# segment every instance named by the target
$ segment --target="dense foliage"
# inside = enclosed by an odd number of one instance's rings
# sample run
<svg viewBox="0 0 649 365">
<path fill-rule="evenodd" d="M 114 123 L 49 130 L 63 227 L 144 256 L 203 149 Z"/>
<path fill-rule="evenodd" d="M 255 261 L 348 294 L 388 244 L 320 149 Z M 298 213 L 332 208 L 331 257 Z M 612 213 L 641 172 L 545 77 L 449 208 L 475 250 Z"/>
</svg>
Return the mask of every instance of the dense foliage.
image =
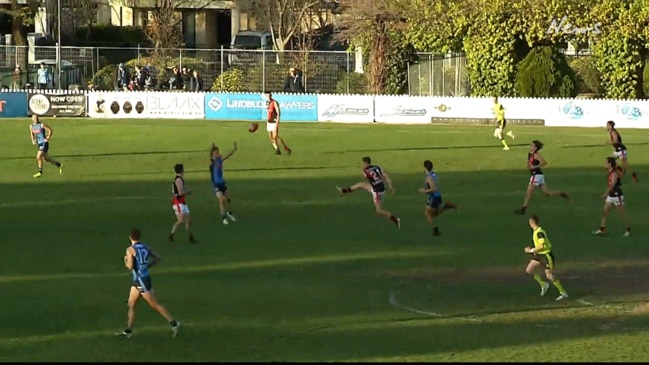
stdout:
<svg viewBox="0 0 649 365">
<path fill-rule="evenodd" d="M 575 74 L 568 64 L 565 55 L 554 48 L 547 46 L 535 47 L 519 64 L 516 79 L 516 88 L 520 96 L 527 97 L 575 97 L 577 91 Z"/>
</svg>

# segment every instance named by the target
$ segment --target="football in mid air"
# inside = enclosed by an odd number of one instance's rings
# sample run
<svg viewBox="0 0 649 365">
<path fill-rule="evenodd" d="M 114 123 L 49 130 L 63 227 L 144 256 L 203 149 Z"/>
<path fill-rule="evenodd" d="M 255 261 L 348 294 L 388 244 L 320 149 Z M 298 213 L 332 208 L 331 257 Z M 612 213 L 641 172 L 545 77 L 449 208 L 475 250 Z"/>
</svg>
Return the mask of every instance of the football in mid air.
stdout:
<svg viewBox="0 0 649 365">
<path fill-rule="evenodd" d="M 259 123 L 255 122 L 249 127 L 249 132 L 252 133 L 256 132 L 257 131 L 259 127 Z"/>
</svg>

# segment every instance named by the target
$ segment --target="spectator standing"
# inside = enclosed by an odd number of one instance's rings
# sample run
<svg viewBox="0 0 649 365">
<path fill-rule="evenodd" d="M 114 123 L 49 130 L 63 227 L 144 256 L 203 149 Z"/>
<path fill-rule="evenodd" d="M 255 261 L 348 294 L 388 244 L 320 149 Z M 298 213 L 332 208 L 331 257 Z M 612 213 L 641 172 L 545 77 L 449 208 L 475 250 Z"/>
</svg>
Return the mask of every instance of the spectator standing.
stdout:
<svg viewBox="0 0 649 365">
<path fill-rule="evenodd" d="M 47 89 L 50 82 L 52 78 L 50 73 L 45 63 L 43 61 L 40 65 L 40 67 L 37 72 L 37 80 L 39 88 L 40 89 Z"/>
<path fill-rule="evenodd" d="M 200 92 L 204 91 L 204 87 L 203 80 L 198 71 L 194 70 L 191 78 L 189 82 L 191 92 Z"/>
<path fill-rule="evenodd" d="M 304 93 L 305 91 L 303 86 L 302 75 L 302 71 L 296 68 L 289 68 L 289 74 L 286 79 L 284 83 L 284 91 L 288 93 Z"/>
<path fill-rule="evenodd" d="M 12 89 L 14 90 L 18 90 L 22 88 L 22 73 L 21 66 L 17 65 L 12 75 Z"/>
<path fill-rule="evenodd" d="M 190 83 L 193 76 L 191 71 L 186 67 L 182 67 L 181 76 L 182 76 L 183 84 L 183 89 L 186 90 L 189 88 L 190 88 Z"/>
<path fill-rule="evenodd" d="M 116 86 L 115 90 L 118 91 L 127 90 L 130 82 L 130 79 L 128 71 L 125 66 L 124 63 L 120 63 L 116 72 Z"/>
<path fill-rule="evenodd" d="M 184 84 L 182 75 L 178 68 L 174 66 L 172 69 L 172 74 L 170 78 L 169 79 L 169 89 L 172 90 L 183 90 L 184 88 Z"/>
</svg>

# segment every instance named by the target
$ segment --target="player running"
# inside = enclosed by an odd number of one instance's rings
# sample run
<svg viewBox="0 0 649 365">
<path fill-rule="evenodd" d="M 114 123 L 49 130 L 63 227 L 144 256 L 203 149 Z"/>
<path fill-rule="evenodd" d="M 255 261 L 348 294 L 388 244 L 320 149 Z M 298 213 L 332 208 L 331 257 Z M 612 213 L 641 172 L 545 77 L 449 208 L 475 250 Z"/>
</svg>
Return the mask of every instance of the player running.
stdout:
<svg viewBox="0 0 649 365">
<path fill-rule="evenodd" d="M 341 194 L 348 194 L 360 189 L 366 190 L 372 194 L 374 206 L 377 214 L 387 217 L 391 221 L 400 229 L 400 219 L 381 207 L 386 191 L 385 185 L 387 182 L 388 189 L 391 193 L 395 192 L 392 181 L 387 173 L 382 168 L 377 165 L 372 165 L 370 157 L 362 157 L 363 166 L 363 174 L 368 180 L 368 182 L 360 182 L 355 184 L 350 187 L 344 188 L 336 187 Z"/>
<path fill-rule="evenodd" d="M 505 117 L 505 109 L 502 104 L 499 103 L 497 96 L 493 98 L 494 103 L 493 110 L 498 127 L 494 131 L 494 137 L 500 140 L 503 146 L 503 150 L 508 150 L 510 149 L 508 145 L 503 136 L 504 131 L 507 123 Z M 511 130 L 505 134 L 513 140 L 515 139 L 515 135 Z"/>
<path fill-rule="evenodd" d="M 184 164 L 175 164 L 174 169 L 176 174 L 172 186 L 172 192 L 173 196 L 172 201 L 172 208 L 176 216 L 176 221 L 173 226 L 169 237 L 169 241 L 173 242 L 175 233 L 179 226 L 184 223 L 189 236 L 189 240 L 192 244 L 196 242 L 190 229 L 191 227 L 190 211 L 186 203 L 186 196 L 191 194 L 191 192 L 186 186 L 184 180 Z"/>
<path fill-rule="evenodd" d="M 122 332 L 115 334 L 119 336 L 130 337 L 133 333 L 133 326 L 135 319 L 135 307 L 140 297 L 144 298 L 150 306 L 164 317 L 168 321 L 171 326 L 173 337 L 177 336 L 180 329 L 181 323 L 175 320 L 164 306 L 160 304 L 153 290 L 149 269 L 160 261 L 161 257 L 140 241 L 141 234 L 139 229 L 132 229 L 130 235 L 131 244 L 126 250 L 124 261 L 126 268 L 132 272 L 132 284 L 127 302 L 128 308 L 128 315 L 127 328 Z"/>
<path fill-rule="evenodd" d="M 533 232 L 533 241 L 534 247 L 525 247 L 524 252 L 530 254 L 531 258 L 526 269 L 526 273 L 533 276 L 535 281 L 537 281 L 541 287 L 541 296 L 544 296 L 548 291 L 550 284 L 542 279 L 538 272 L 542 268 L 544 269 L 546 278 L 558 289 L 560 295 L 555 299 L 558 301 L 568 298 L 568 295 L 565 289 L 553 273 L 555 265 L 555 258 L 552 252 L 552 245 L 546 232 L 539 224 L 539 217 L 533 214 L 529 219 L 529 224 Z"/>
<path fill-rule="evenodd" d="M 278 146 L 277 141 L 279 140 L 283 146 L 284 150 L 290 155 L 292 151 L 287 145 L 283 139 L 283 138 L 279 136 L 279 129 L 281 114 L 279 103 L 273 98 L 271 92 L 267 92 L 265 93 L 267 100 L 267 131 L 268 131 L 270 140 L 275 150 L 275 155 L 281 155 L 281 152 Z"/>
<path fill-rule="evenodd" d="M 440 192 L 436 174 L 433 170 L 433 164 L 431 160 L 426 160 L 423 165 L 424 165 L 426 177 L 425 180 L 424 188 L 419 189 L 419 193 L 427 194 L 428 198 L 425 210 L 425 215 L 428 221 L 433 227 L 433 235 L 438 236 L 441 234 L 436 224 L 434 219 L 448 209 L 457 209 L 456 205 L 450 202 L 443 203 L 441 192 Z"/>
<path fill-rule="evenodd" d="M 616 159 L 620 159 L 622 162 L 622 166 L 618 168 L 621 172 L 625 174 L 628 167 L 628 152 L 626 147 L 623 143 L 622 138 L 620 134 L 615 127 L 615 121 L 608 121 L 606 125 L 607 130 L 609 133 L 610 139 L 607 143 L 613 146 L 614 150 L 614 154 L 613 155 Z M 632 171 L 632 178 L 634 182 L 638 182 L 638 178 L 636 173 Z"/>
<path fill-rule="evenodd" d="M 38 172 L 32 176 L 35 178 L 40 178 L 43 173 L 43 160 L 53 164 L 59 168 L 59 173 L 62 174 L 62 164 L 50 156 L 48 152 L 49 150 L 49 142 L 52 136 L 53 131 L 47 124 L 40 122 L 39 117 L 33 114 L 32 119 L 32 123 L 30 126 L 30 137 L 33 144 L 38 146 L 38 150 L 36 158 L 38 168 Z"/>
<path fill-rule="evenodd" d="M 541 156 L 540 152 L 543 147 L 543 143 L 537 140 L 533 140 L 531 146 L 530 151 L 527 157 L 527 165 L 531 174 L 524 201 L 523 206 L 515 211 L 516 214 L 525 215 L 529 202 L 535 189 L 539 187 L 546 196 L 559 196 L 569 201 L 569 197 L 566 192 L 558 191 L 550 191 L 547 187 L 541 167 L 547 165 L 546 160 Z"/>
<path fill-rule="evenodd" d="M 607 189 L 602 196 L 605 201 L 604 207 L 601 220 L 600 228 L 592 233 L 599 236 L 600 236 L 605 234 L 606 228 L 605 228 L 608 215 L 612 208 L 615 207 L 618 213 L 627 226 L 626 230 L 623 236 L 626 237 L 630 236 L 631 232 L 630 222 L 625 210 L 624 203 L 624 196 L 622 190 L 621 173 L 618 169 L 615 157 L 607 157 L 608 179 L 608 184 Z"/>
<path fill-rule="evenodd" d="M 228 219 L 234 223 L 236 219 L 232 212 L 227 209 L 230 203 L 230 200 L 227 194 L 227 186 L 223 176 L 223 163 L 233 155 L 237 149 L 237 143 L 234 142 L 233 150 L 224 156 L 220 155 L 219 148 L 212 142 L 211 155 L 211 162 L 210 167 L 211 179 L 217 199 L 218 199 L 223 223 L 225 225 L 229 224 Z"/>
</svg>

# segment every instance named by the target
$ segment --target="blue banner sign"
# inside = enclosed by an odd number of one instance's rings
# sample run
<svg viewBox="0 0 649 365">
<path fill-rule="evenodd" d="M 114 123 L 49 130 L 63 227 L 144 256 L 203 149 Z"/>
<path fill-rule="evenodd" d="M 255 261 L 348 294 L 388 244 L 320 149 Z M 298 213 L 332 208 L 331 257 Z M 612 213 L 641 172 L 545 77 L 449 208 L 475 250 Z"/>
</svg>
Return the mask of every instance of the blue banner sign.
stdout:
<svg viewBox="0 0 649 365">
<path fill-rule="evenodd" d="M 259 93 L 209 93 L 205 95 L 205 107 L 206 119 L 224 120 L 266 121 L 266 95 Z M 282 121 L 317 121 L 317 96 L 305 94 L 278 94 L 273 97 L 279 102 Z"/>
<path fill-rule="evenodd" d="M 28 114 L 28 94 L 23 92 L 7 92 L 3 93 L 0 93 L 0 118 L 5 118 L 26 117 Z"/>
</svg>

